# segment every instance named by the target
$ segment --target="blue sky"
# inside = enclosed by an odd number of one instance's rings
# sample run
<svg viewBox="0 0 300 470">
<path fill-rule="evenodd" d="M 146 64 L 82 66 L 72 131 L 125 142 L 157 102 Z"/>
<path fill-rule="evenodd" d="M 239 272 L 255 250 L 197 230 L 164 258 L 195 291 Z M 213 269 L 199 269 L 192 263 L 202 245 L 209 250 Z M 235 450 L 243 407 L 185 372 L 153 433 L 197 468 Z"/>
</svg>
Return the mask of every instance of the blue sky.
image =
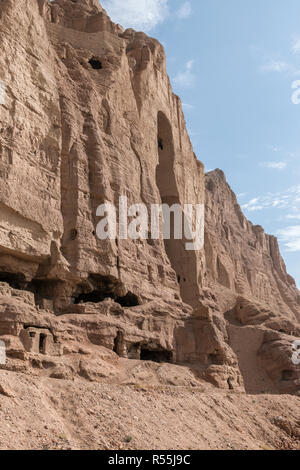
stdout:
<svg viewBox="0 0 300 470">
<path fill-rule="evenodd" d="M 300 288 L 300 105 L 292 102 L 293 89 L 291 84 L 300 79 L 300 0 L 126 0 L 103 0 L 102 4 L 115 21 L 139 30 L 144 30 L 164 43 L 167 55 L 168 71 L 175 91 L 182 99 L 189 132 L 198 158 L 205 163 L 207 171 L 218 167 L 223 169 L 232 188 L 236 193 L 246 215 L 253 223 L 262 225 L 266 231 L 279 237 L 281 249 L 289 271 L 295 278 Z"/>
</svg>

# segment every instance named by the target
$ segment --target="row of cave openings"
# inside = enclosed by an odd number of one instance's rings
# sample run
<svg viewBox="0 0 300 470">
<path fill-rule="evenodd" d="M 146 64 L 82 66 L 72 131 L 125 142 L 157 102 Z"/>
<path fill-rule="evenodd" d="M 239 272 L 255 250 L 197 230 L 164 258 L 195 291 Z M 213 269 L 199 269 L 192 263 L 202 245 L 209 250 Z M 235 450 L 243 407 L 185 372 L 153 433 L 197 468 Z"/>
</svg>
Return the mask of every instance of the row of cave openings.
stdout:
<svg viewBox="0 0 300 470">
<path fill-rule="evenodd" d="M 175 176 L 174 169 L 175 154 L 173 137 L 171 125 L 166 116 L 162 112 L 158 112 L 157 122 L 158 164 L 156 170 L 156 183 L 159 190 L 162 202 L 171 206 L 174 204 L 180 204 L 179 192 Z M 78 304 L 87 302 L 98 303 L 108 298 L 113 299 L 123 307 L 134 307 L 139 305 L 139 300 L 136 294 L 130 292 L 124 293 L 117 281 L 108 276 L 103 276 L 94 274 L 88 279 L 88 283 L 76 286 L 76 287 L 70 299 L 70 303 Z M 171 233 L 173 236 L 170 240 L 165 240 L 165 249 L 172 267 L 176 274 L 178 283 L 180 287 L 182 300 L 187 303 L 190 303 L 190 287 L 191 279 L 197 279 L 197 274 L 195 253 L 186 251 L 185 248 L 185 240 L 177 240 L 174 238 L 174 218 L 171 216 Z M 56 286 L 60 281 L 43 280 L 37 279 L 27 283 L 24 275 L 19 273 L 0 272 L 0 282 L 7 282 L 11 287 L 22 290 L 26 290 L 34 293 L 37 305 L 41 299 L 53 300 L 55 294 Z M 94 57 L 90 60 L 90 65 L 96 69 L 102 69 L 102 64 L 98 59 Z M 77 232 L 74 228 L 73 238 L 77 237 Z"/>
<path fill-rule="evenodd" d="M 140 304 L 138 297 L 133 293 L 129 291 L 125 293 L 120 283 L 115 279 L 109 276 L 95 275 L 90 275 L 87 282 L 77 285 L 74 289 L 73 295 L 70 299 L 70 304 L 100 303 L 109 298 L 113 300 L 124 308 L 135 307 Z M 11 288 L 30 292 L 34 294 L 35 298 L 35 303 L 40 306 L 43 300 L 53 301 L 58 285 L 61 281 L 43 280 L 39 280 L 35 279 L 30 282 L 27 282 L 24 274 L 18 273 L 0 272 L 0 281 L 8 284 Z"/>
<path fill-rule="evenodd" d="M 156 170 L 156 184 L 159 191 L 162 203 L 171 207 L 173 204 L 181 205 L 178 187 L 174 171 L 175 155 L 174 142 L 171 124 L 163 112 L 159 112 L 157 116 L 157 136 L 158 164 Z M 195 253 L 185 249 L 185 244 L 186 240 L 177 240 L 174 236 L 174 214 L 171 213 L 171 225 L 170 229 L 171 237 L 169 240 L 164 240 L 165 249 L 171 265 L 176 274 L 177 282 L 180 288 L 182 300 L 187 304 L 191 304 L 192 290 L 192 285 L 197 284 L 197 266 Z M 76 296 L 75 303 L 86 302 L 98 302 L 104 299 L 103 289 L 97 289 L 92 292 L 84 292 Z M 118 295 L 113 298 L 123 306 L 134 306 L 135 302 L 134 294 L 128 293 L 127 297 L 120 299 Z M 72 241 L 76 240 L 78 236 L 78 230 L 75 228 L 71 230 L 70 237 Z M 94 57 L 90 62 L 97 69 L 97 61 Z M 102 65 L 98 62 L 98 69 Z M 119 257 L 117 257 L 117 264 L 119 264 Z M 96 236 L 95 230 L 92 235 Z M 107 297 L 111 297 L 110 293 Z"/>
</svg>

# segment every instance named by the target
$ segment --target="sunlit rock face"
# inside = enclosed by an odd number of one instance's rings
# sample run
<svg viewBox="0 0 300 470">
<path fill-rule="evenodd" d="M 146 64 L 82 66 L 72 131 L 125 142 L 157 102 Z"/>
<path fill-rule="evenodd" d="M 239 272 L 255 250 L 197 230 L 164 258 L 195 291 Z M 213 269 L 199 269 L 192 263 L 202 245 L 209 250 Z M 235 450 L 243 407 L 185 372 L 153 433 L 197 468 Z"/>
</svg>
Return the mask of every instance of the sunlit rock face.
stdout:
<svg viewBox="0 0 300 470">
<path fill-rule="evenodd" d="M 196 380 L 206 380 L 221 388 L 254 392 L 269 391 L 295 393 L 299 392 L 299 370 L 291 361 L 293 342 L 299 335 L 300 295 L 291 277 L 287 275 L 275 238 L 265 235 L 261 228 L 252 226 L 245 218 L 220 170 L 205 175 L 203 165 L 195 156 L 186 128 L 180 99 L 173 93 L 167 73 L 164 49 L 155 39 L 113 23 L 96 0 L 25 0 L 21 2 L 1 0 L 0 23 L 1 54 L 0 59 L 0 79 L 5 85 L 5 101 L 0 108 L 0 336 L 7 344 L 8 368 L 27 372 L 38 371 L 62 378 L 78 376 L 101 381 L 109 364 L 114 364 L 115 377 L 119 375 L 118 359 L 187 364 L 195 373 Z M 106 201 L 118 207 L 119 196 L 126 196 L 129 204 L 143 203 L 149 210 L 152 204 L 206 204 L 206 232 L 204 249 L 187 252 L 184 240 L 133 240 L 129 239 L 99 240 L 96 235 L 98 221 L 97 208 Z M 89 366 L 80 359 L 84 353 L 90 358 Z"/>
</svg>

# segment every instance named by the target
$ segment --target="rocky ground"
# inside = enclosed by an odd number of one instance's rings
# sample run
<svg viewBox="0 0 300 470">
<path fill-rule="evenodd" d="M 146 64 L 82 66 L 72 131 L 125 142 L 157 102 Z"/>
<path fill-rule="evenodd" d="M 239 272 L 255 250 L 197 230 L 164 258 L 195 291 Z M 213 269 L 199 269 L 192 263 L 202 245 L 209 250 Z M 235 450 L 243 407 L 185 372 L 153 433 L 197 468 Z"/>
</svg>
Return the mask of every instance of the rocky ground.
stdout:
<svg viewBox="0 0 300 470">
<path fill-rule="evenodd" d="M 7 449 L 161 449 L 220 449 L 224 450 L 243 449 L 255 450 L 300 449 L 300 415 L 299 398 L 285 395 L 248 395 L 215 390 L 205 383 L 201 385 L 192 384 L 181 386 L 154 383 L 117 384 L 91 383 L 83 380 L 65 381 L 43 377 L 30 377 L 20 373 L 0 371 L 0 449 Z M 155 365 L 155 368 L 164 376 L 165 365 Z M 145 372 L 154 365 L 144 363 Z M 176 373 L 180 374 L 179 366 Z M 185 368 L 181 368 L 186 375 Z"/>
</svg>

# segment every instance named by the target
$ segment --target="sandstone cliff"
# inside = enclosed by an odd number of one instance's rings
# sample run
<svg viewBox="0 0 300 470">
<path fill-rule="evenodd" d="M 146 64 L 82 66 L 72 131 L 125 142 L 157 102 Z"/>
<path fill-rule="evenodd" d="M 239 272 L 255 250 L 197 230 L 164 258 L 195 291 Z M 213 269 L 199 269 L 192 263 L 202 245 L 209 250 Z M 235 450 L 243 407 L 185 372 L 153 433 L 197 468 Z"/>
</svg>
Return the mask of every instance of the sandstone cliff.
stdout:
<svg viewBox="0 0 300 470">
<path fill-rule="evenodd" d="M 7 361 L 5 369 L 69 380 L 79 377 L 92 381 L 124 381 L 120 367 L 127 362 L 129 383 L 137 383 L 144 373 L 137 373 L 145 361 L 164 362 L 185 366 L 181 385 L 208 381 L 219 388 L 241 392 L 300 393 L 299 367 L 292 363 L 292 344 L 300 335 L 300 294 L 292 278 L 287 274 L 276 240 L 246 220 L 221 170 L 205 174 L 203 165 L 195 156 L 186 128 L 180 100 L 173 93 L 167 73 L 164 49 L 155 39 L 113 23 L 96 0 L 22 0 L 0 0 L 0 79 L 6 86 L 6 99 L 0 111 L 0 339 L 6 343 Z M 117 205 L 120 194 L 127 196 L 129 203 L 143 202 L 147 206 L 163 203 L 206 204 L 205 248 L 201 251 L 186 251 L 181 240 L 133 240 L 99 241 L 96 236 L 96 208 L 106 200 Z"/>
</svg>

